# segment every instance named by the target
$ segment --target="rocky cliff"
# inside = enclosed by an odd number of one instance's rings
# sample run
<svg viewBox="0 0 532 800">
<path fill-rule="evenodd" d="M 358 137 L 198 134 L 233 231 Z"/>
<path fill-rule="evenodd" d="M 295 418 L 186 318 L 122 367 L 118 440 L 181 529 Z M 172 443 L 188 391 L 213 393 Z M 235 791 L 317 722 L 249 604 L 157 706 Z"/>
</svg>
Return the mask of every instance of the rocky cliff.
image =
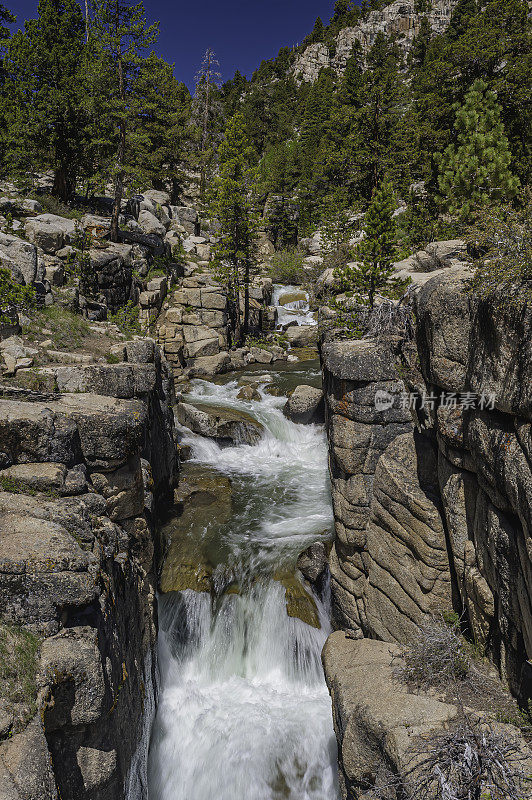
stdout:
<svg viewBox="0 0 532 800">
<path fill-rule="evenodd" d="M 169 494 L 175 482 L 177 466 L 173 432 L 173 386 L 167 366 L 152 340 L 140 340 L 123 344 L 123 363 L 55 368 L 60 393 L 45 395 L 4 387 L 0 400 L 0 620 L 7 641 L 23 636 L 16 652 L 19 667 L 27 669 L 19 696 L 3 694 L 0 709 L 0 797 L 4 800 L 44 800 L 78 798 L 105 800 L 145 798 L 146 726 L 150 724 L 156 688 L 155 642 L 156 638 L 155 570 L 157 550 L 152 516 L 153 502 Z M 35 664 L 24 650 L 31 641 L 39 647 Z M 5 679 L 9 649 L 2 646 L 0 654 Z"/>
<path fill-rule="evenodd" d="M 426 12 L 417 10 L 414 0 L 397 0 L 381 10 L 370 12 L 368 19 L 354 27 L 343 28 L 338 34 L 332 47 L 322 42 L 310 45 L 297 58 L 292 67 L 292 72 L 298 82 L 315 82 L 322 68 L 331 68 L 339 74 L 343 74 L 354 45 L 358 41 L 361 45 L 363 56 L 367 55 L 378 33 L 384 33 L 387 37 L 396 36 L 398 45 L 405 56 L 409 51 L 414 38 L 419 31 L 422 19 L 426 17 L 434 35 L 444 32 L 448 25 L 455 0 L 434 0 Z"/>
<path fill-rule="evenodd" d="M 443 276 L 432 279 L 419 290 L 416 301 L 416 346 L 407 354 L 398 342 L 349 341 L 324 344 L 323 359 L 336 537 L 330 560 L 335 623 L 355 635 L 404 643 L 428 614 L 453 609 L 464 616 L 477 644 L 486 651 L 515 695 L 525 699 L 531 696 L 530 663 L 532 652 L 531 560 L 530 553 L 532 483 L 531 460 L 532 313 L 524 297 L 476 300 L 465 290 L 464 278 Z"/>
</svg>

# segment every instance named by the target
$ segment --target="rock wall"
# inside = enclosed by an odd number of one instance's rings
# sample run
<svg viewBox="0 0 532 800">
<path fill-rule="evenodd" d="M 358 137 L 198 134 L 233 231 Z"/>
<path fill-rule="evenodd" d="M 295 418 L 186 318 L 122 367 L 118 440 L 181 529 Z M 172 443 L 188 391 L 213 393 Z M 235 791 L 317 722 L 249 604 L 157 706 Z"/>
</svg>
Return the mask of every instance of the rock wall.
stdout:
<svg viewBox="0 0 532 800">
<path fill-rule="evenodd" d="M 158 548 L 152 522 L 154 501 L 172 493 L 177 471 L 176 451 L 173 439 L 173 387 L 168 368 L 152 340 L 140 340 L 124 344 L 125 363 L 84 367 L 54 367 L 61 394 L 45 396 L 6 388 L 0 398 L 0 486 L 6 491 L 0 491 L 0 618 L 4 624 L 29 630 L 40 639 L 37 697 L 29 699 L 33 714 L 26 728 L 10 716 L 10 698 L 3 698 L 0 740 L 0 799 L 5 800 L 114 800 L 125 797 L 126 786 L 138 787 L 128 800 L 145 798 L 145 744 L 146 714 L 154 707 L 156 622 L 155 575 Z"/>
<path fill-rule="evenodd" d="M 396 344 L 361 341 L 333 342 L 322 347 L 336 536 L 330 559 L 335 623 L 356 636 L 403 642 L 427 614 L 452 608 L 465 617 L 478 644 L 485 649 L 514 693 L 526 699 L 532 692 L 529 660 L 532 656 L 531 502 L 532 498 L 532 312 L 524 299 L 499 297 L 488 301 L 474 301 L 466 291 L 463 278 L 435 277 L 419 290 L 416 303 L 417 347 L 408 355 Z M 411 411 L 409 392 L 417 398 Z"/>
<path fill-rule="evenodd" d="M 395 35 L 400 48 L 405 56 L 409 51 L 415 35 L 419 32 L 422 18 L 426 16 L 432 31 L 435 35 L 443 32 L 449 23 L 455 0 L 434 0 L 426 12 L 416 12 L 414 0 L 397 0 L 380 11 L 372 11 L 367 20 L 354 27 L 343 28 L 335 39 L 334 55 L 325 43 L 316 43 L 309 46 L 296 60 L 291 70 L 299 82 L 315 82 L 321 69 L 331 67 L 339 74 L 343 74 L 346 65 L 356 41 L 360 42 L 364 57 L 368 54 L 378 33 L 383 33 L 388 37 Z"/>
</svg>

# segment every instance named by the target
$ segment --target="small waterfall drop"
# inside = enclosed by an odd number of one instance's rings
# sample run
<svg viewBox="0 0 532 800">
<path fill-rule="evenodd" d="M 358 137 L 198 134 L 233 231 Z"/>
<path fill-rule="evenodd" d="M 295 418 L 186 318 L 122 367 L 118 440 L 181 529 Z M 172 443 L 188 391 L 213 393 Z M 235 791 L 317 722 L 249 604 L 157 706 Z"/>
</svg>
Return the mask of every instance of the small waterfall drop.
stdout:
<svg viewBox="0 0 532 800">
<path fill-rule="evenodd" d="M 277 323 L 280 328 L 294 322 L 301 326 L 311 326 L 317 324 L 316 315 L 310 310 L 308 293 L 299 287 L 275 284 L 272 299 L 272 305 L 277 308 Z"/>
<path fill-rule="evenodd" d="M 328 485 L 325 435 L 321 426 L 297 426 L 284 417 L 281 410 L 286 398 L 269 396 L 261 389 L 262 401 L 239 401 L 236 396 L 240 388 L 233 382 L 220 386 L 197 380 L 188 399 L 246 411 L 262 424 L 265 431 L 259 444 L 224 447 L 187 431 L 183 442 L 192 446 L 194 460 L 232 478 L 234 496 L 232 517 L 216 535 L 221 569 L 229 569 L 238 576 L 239 591 L 215 596 L 188 590 L 163 595 L 160 602 L 160 635 L 159 654 L 161 677 L 159 705 L 151 743 L 149 778 L 151 800 L 337 800 L 336 741 L 332 728 L 331 705 L 321 666 L 321 649 L 330 630 L 325 599 L 315 598 L 321 629 L 288 615 L 284 584 L 275 577 L 287 570 L 293 571 L 298 554 L 314 541 L 330 538 L 332 515 Z"/>
</svg>

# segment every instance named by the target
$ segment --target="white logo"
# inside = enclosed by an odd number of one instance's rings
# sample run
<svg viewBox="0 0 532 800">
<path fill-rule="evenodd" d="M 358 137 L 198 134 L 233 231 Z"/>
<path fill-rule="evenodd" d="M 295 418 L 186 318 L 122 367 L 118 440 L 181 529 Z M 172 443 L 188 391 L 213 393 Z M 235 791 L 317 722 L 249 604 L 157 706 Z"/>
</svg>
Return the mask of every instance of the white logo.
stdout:
<svg viewBox="0 0 532 800">
<path fill-rule="evenodd" d="M 394 397 L 388 391 L 384 390 L 377 390 L 375 397 L 375 409 L 380 412 L 388 410 L 393 407 L 394 401 Z"/>
</svg>

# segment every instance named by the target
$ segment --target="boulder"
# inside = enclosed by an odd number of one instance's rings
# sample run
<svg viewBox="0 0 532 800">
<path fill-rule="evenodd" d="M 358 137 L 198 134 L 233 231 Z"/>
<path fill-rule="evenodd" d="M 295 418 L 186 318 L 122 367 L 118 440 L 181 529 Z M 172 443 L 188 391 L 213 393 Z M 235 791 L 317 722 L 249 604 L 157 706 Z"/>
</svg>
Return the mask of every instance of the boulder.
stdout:
<svg viewBox="0 0 532 800">
<path fill-rule="evenodd" d="M 11 273 L 13 278 L 17 283 L 29 285 L 37 279 L 38 267 L 37 250 L 35 245 L 31 244 L 16 236 L 0 232 L 0 266 L 8 269 Z"/>
<path fill-rule="evenodd" d="M 75 221 L 52 214 L 44 214 L 27 220 L 25 224 L 25 232 L 29 241 L 39 247 L 46 253 L 53 254 L 64 247 L 67 244 L 71 244 L 75 239 L 77 228 Z"/>
<path fill-rule="evenodd" d="M 319 335 L 317 326 L 291 326 L 286 332 L 286 336 L 291 347 L 308 347 L 317 344 Z"/>
<path fill-rule="evenodd" d="M 166 230 L 163 224 L 158 220 L 156 216 L 146 209 L 140 211 L 138 219 L 138 223 L 142 229 L 143 233 L 147 235 L 154 235 L 164 237 L 166 233 Z"/>
<path fill-rule="evenodd" d="M 301 385 L 297 387 L 289 398 L 283 410 L 286 417 L 296 423 L 304 424 L 322 422 L 324 421 L 324 398 L 323 391 L 314 387 L 306 385 Z"/>
<path fill-rule="evenodd" d="M 244 444 L 253 445 L 259 442 L 263 434 L 263 426 L 250 415 L 242 411 L 203 404 L 197 406 L 180 402 L 176 408 L 176 416 L 180 424 L 196 433 L 206 437 L 214 439 L 221 444 L 229 444 L 233 445 Z"/>
<path fill-rule="evenodd" d="M 226 372 L 231 367 L 231 357 L 227 351 L 222 351 L 215 355 L 211 356 L 198 357 L 194 361 L 192 367 L 190 367 L 190 377 L 197 377 L 201 378 L 208 377 Z"/>
<path fill-rule="evenodd" d="M 302 574 L 311 584 L 316 585 L 320 582 L 324 574 L 328 569 L 327 548 L 323 542 L 316 542 L 298 556 L 297 567 Z"/>
</svg>

